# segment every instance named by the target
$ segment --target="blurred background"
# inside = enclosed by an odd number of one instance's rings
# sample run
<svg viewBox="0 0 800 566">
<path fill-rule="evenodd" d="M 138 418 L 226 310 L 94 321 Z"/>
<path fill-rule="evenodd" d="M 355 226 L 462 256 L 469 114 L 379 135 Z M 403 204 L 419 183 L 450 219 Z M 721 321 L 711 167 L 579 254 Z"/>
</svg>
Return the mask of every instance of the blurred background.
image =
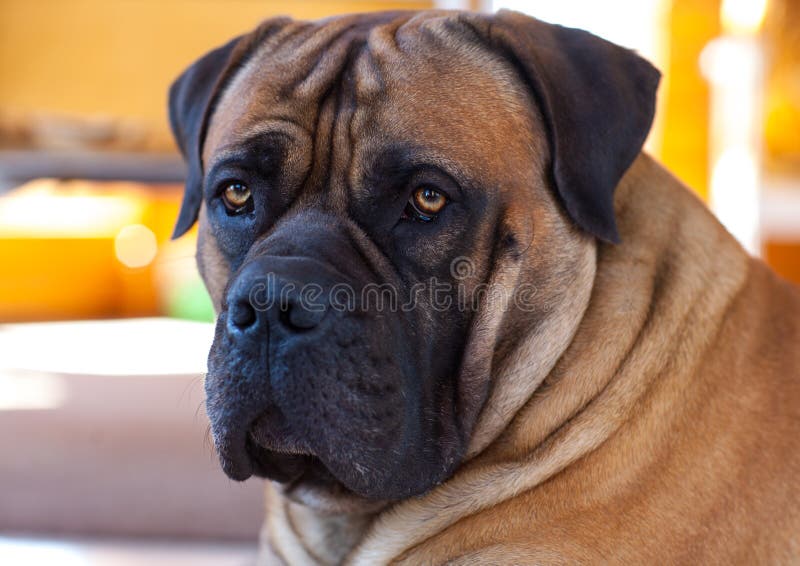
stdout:
<svg viewBox="0 0 800 566">
<path fill-rule="evenodd" d="M 259 483 L 233 484 L 221 474 L 209 442 L 203 407 L 202 374 L 212 333 L 213 310 L 194 266 L 194 232 L 173 243 L 168 239 L 178 210 L 184 169 L 168 130 L 165 93 L 172 80 L 198 56 L 273 15 L 312 19 L 339 13 L 390 9 L 451 8 L 481 10 L 516 9 L 553 22 L 583 28 L 642 53 L 664 72 L 657 120 L 646 147 L 704 200 L 739 240 L 787 278 L 800 283 L 800 0 L 445 0 L 441 1 L 93 0 L 0 0 L 0 455 L 0 564 L 245 564 L 252 560 L 262 507 Z"/>
</svg>

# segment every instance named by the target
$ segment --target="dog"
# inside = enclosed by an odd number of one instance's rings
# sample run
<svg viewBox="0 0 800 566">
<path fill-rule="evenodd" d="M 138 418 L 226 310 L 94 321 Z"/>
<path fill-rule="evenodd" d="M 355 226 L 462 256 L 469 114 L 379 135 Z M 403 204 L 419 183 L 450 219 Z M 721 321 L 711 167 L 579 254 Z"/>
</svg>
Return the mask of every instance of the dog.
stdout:
<svg viewBox="0 0 800 566">
<path fill-rule="evenodd" d="M 232 479 L 269 478 L 261 561 L 265 564 L 358 564 L 789 563 L 800 559 L 800 292 L 746 253 L 693 195 L 642 149 L 653 119 L 660 73 L 640 56 L 583 31 L 556 26 L 507 10 L 492 15 L 427 10 L 343 16 L 310 23 L 277 18 L 203 56 L 178 78 L 169 92 L 170 121 L 189 170 L 175 238 L 199 222 L 197 263 L 218 315 L 206 380 L 207 410 L 222 469 Z"/>
</svg>

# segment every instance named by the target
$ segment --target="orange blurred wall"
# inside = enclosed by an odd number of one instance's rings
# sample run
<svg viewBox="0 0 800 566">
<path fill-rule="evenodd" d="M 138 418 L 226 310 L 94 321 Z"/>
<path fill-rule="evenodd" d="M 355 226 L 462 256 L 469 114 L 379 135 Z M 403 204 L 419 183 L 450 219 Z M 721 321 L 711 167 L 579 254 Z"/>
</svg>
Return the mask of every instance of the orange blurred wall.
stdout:
<svg viewBox="0 0 800 566">
<path fill-rule="evenodd" d="M 721 0 L 674 0 L 671 4 L 669 23 L 669 67 L 663 70 L 668 79 L 662 87 L 662 116 L 663 124 L 661 152 L 658 156 L 671 171 L 704 199 L 708 198 L 709 159 L 709 87 L 701 73 L 699 61 L 701 52 L 710 40 L 720 33 L 719 14 Z"/>
<path fill-rule="evenodd" d="M 417 9 L 430 7 L 433 2 L 406 0 L 382 1 L 357 1 L 315 0 L 309 1 L 237 0 L 0 0 L 0 113 L 19 115 L 41 112 L 84 115 L 111 115 L 141 120 L 144 126 L 167 135 L 166 94 L 169 84 L 194 59 L 228 39 L 253 27 L 268 17 L 282 15 L 311 19 L 339 13 L 388 9 Z"/>
</svg>

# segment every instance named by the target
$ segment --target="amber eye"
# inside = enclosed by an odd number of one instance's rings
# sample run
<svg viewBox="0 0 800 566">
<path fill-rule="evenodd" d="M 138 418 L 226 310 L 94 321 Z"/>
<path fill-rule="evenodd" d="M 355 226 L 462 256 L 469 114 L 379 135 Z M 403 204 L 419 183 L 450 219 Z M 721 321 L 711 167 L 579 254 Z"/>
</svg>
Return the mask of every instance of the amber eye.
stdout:
<svg viewBox="0 0 800 566">
<path fill-rule="evenodd" d="M 447 199 L 445 195 L 433 188 L 428 186 L 421 186 L 415 190 L 409 202 L 410 205 L 417 218 L 426 221 L 432 220 L 447 204 Z"/>
<path fill-rule="evenodd" d="M 240 182 L 230 182 L 225 188 L 222 194 L 222 199 L 228 212 L 232 214 L 238 214 L 246 211 L 251 203 L 251 191 L 247 186 Z"/>
</svg>

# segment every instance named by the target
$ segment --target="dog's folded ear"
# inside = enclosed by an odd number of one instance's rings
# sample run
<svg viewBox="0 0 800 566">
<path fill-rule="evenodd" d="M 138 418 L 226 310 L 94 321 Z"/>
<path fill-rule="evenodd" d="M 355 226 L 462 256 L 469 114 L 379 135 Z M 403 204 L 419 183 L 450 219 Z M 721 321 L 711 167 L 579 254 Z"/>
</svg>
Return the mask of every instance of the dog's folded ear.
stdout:
<svg viewBox="0 0 800 566">
<path fill-rule="evenodd" d="M 654 115 L 660 73 L 648 62 L 633 52 L 584 31 L 546 23 L 518 13 L 503 10 L 485 20 L 486 27 L 477 32 L 486 34 L 490 46 L 509 59 L 527 83 L 540 107 L 547 128 L 552 156 L 552 172 L 558 195 L 570 216 L 583 229 L 603 240 L 617 243 L 619 239 L 614 212 L 613 199 L 614 191 L 621 178 L 640 152 L 650 129 Z"/>
<path fill-rule="evenodd" d="M 212 101 L 219 88 L 223 76 L 230 63 L 234 49 L 242 38 L 238 37 L 210 52 L 194 63 L 175 80 L 169 91 L 169 118 L 174 137 L 187 165 L 187 173 L 185 191 L 178 219 L 172 237 L 178 238 L 191 228 L 197 219 L 202 200 L 202 187 L 203 177 L 201 148 Z"/>
</svg>

